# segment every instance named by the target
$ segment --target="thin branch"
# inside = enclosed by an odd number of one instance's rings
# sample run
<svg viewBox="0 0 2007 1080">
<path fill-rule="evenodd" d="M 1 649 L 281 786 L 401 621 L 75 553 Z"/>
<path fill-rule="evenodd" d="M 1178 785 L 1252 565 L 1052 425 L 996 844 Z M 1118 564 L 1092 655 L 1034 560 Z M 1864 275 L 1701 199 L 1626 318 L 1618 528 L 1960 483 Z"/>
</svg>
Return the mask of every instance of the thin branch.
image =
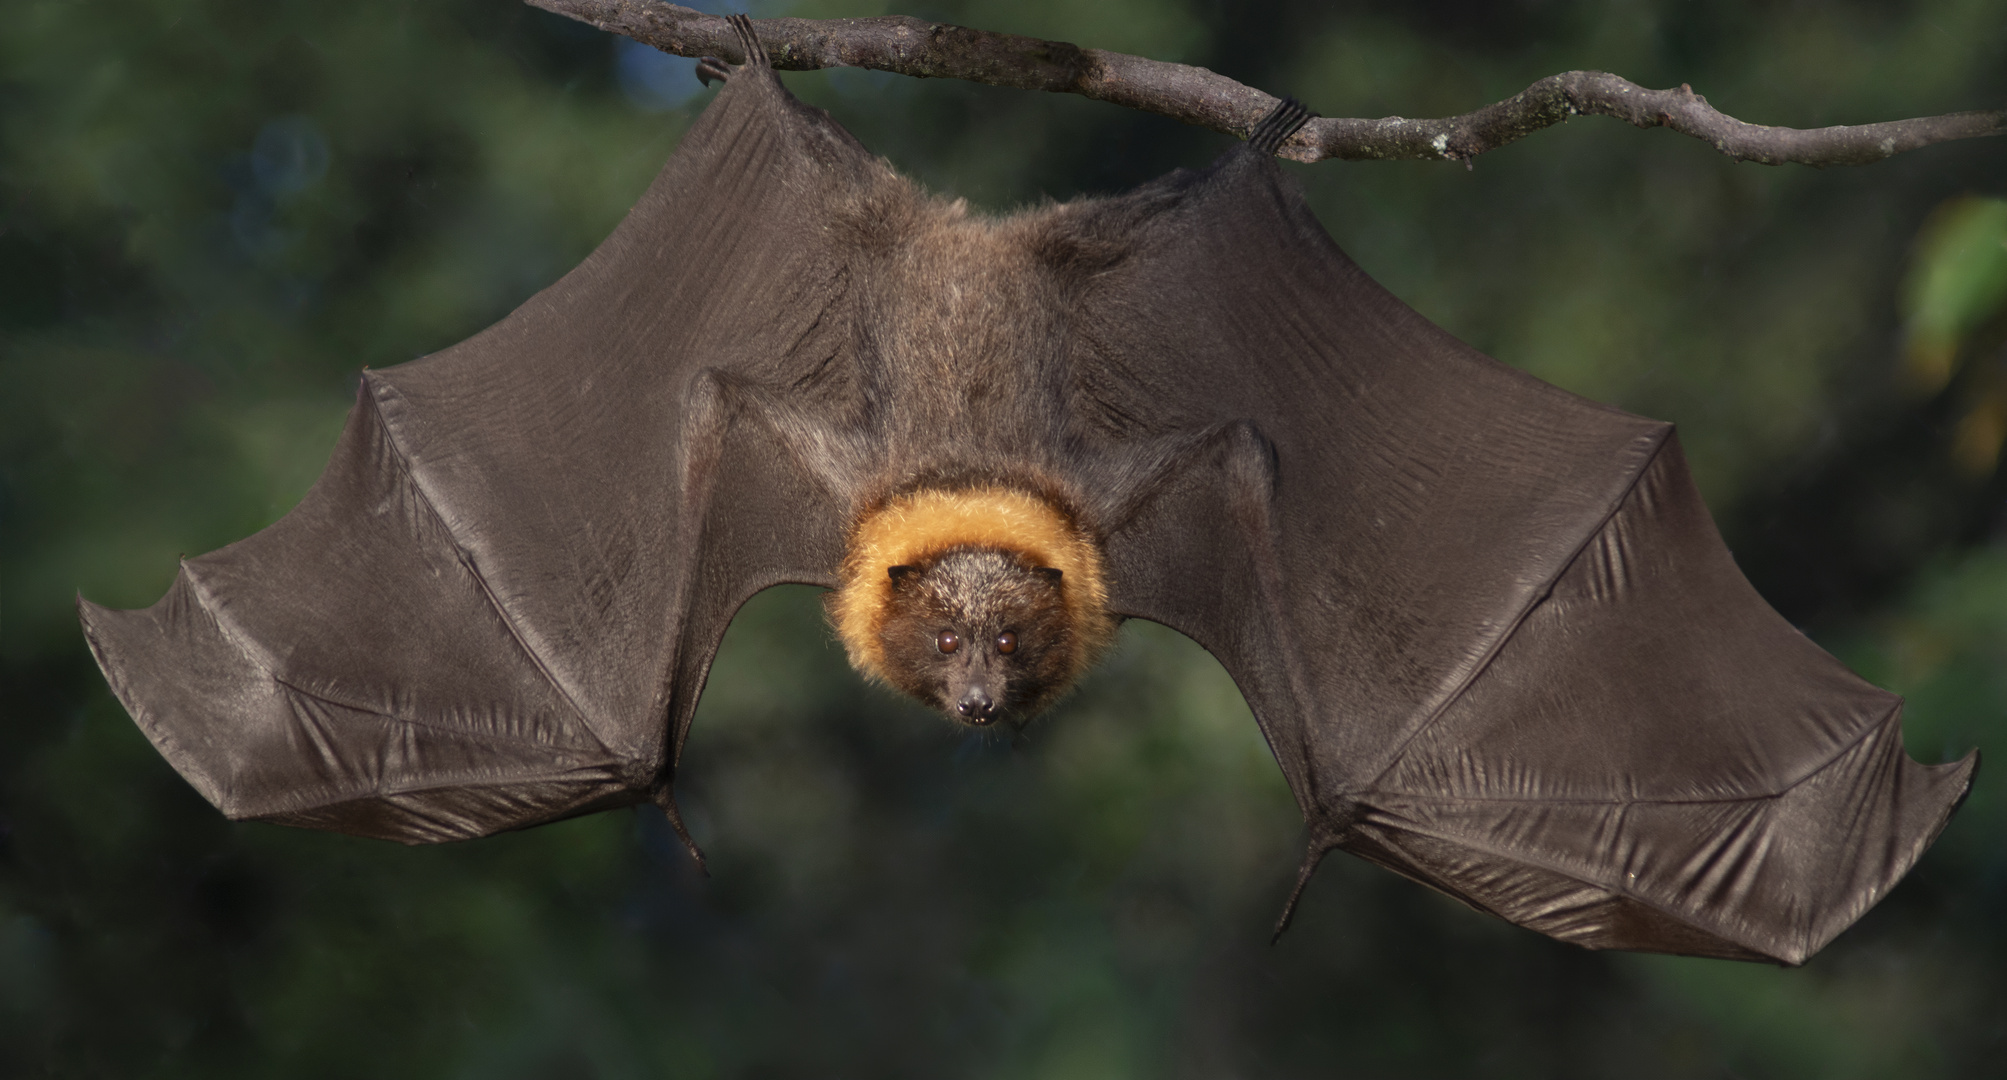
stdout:
<svg viewBox="0 0 2007 1080">
<path fill-rule="evenodd" d="M 1453 118 L 1314 119 L 1283 145 L 1281 156 L 1308 163 L 1330 158 L 1466 160 L 1578 115 L 1608 115 L 1639 127 L 1664 127 L 1703 140 L 1731 158 L 1767 164 L 1863 165 L 1932 143 L 2007 133 L 2007 110 L 1977 111 L 1863 125 L 1800 129 L 1747 124 L 1717 111 L 1687 86 L 1653 91 L 1606 72 L 1572 71 L 1541 79 L 1513 97 Z M 1279 99 L 1208 70 L 1068 44 L 894 16 L 835 20 L 759 19 L 753 24 L 775 67 L 788 71 L 857 66 L 917 77 L 951 78 L 1013 88 L 1078 94 L 1244 138 Z M 624 35 L 672 54 L 743 59 L 726 19 L 656 0 L 526 0 L 533 5 Z"/>
</svg>

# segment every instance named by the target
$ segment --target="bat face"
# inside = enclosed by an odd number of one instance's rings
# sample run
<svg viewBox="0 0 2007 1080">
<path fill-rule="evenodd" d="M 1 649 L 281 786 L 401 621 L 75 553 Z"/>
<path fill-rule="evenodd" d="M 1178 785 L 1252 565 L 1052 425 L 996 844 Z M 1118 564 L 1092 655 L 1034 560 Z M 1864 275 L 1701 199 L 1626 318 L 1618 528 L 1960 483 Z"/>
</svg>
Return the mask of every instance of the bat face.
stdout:
<svg viewBox="0 0 2007 1080">
<path fill-rule="evenodd" d="M 892 593 L 880 634 L 887 678 L 898 688 L 961 723 L 981 727 L 1001 722 L 1020 726 L 1063 689 L 1076 663 L 1063 600 L 1063 573 L 1055 568 L 1037 566 L 1017 553 L 990 547 L 956 548 L 924 563 L 891 566 Z"/>
<path fill-rule="evenodd" d="M 863 516 L 852 532 L 839 588 L 828 600 L 829 615 L 855 667 L 867 677 L 884 681 L 961 723 L 982 726 L 1003 722 L 1018 728 L 1065 692 L 1100 652 L 1113 634 L 1099 544 L 1073 517 L 1039 494 L 1000 486 L 958 487 L 925 487 L 890 500 Z"/>
</svg>

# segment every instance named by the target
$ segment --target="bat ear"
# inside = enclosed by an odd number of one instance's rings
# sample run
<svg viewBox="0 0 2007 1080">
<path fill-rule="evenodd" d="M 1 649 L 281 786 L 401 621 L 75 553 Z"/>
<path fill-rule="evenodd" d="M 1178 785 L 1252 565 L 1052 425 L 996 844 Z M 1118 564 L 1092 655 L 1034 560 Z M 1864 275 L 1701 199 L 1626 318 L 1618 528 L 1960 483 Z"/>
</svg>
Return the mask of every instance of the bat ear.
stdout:
<svg viewBox="0 0 2007 1080">
<path fill-rule="evenodd" d="M 915 565 L 895 565 L 888 568 L 888 575 L 895 589 L 906 583 L 911 576 L 917 573 L 918 569 Z"/>
<path fill-rule="evenodd" d="M 1041 576 L 1050 584 L 1056 587 L 1060 584 L 1063 576 L 1063 571 L 1053 567 L 1037 567 L 1034 572 Z"/>
</svg>

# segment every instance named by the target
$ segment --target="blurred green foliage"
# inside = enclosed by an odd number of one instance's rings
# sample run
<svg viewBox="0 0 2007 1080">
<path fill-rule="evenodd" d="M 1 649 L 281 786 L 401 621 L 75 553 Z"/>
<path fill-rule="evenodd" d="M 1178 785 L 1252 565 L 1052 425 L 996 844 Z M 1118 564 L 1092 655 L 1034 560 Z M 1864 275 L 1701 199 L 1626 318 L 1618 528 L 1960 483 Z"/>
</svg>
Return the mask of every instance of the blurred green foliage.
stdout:
<svg viewBox="0 0 2007 1080">
<path fill-rule="evenodd" d="M 578 261 L 621 217 L 706 99 L 673 62 L 507 0 L 355 4 L 21 0 L 0 35 L 0 1038 L 0 1075 L 319 1076 L 1959 1076 L 1988 1074 L 2007 1049 L 2007 804 L 1988 776 L 1915 875 L 1804 970 L 1584 952 L 1519 931 L 1354 860 L 1330 859 L 1279 947 L 1265 938 L 1293 878 L 1300 821 L 1244 705 L 1216 664 L 1176 634 L 1133 625 L 1105 668 L 1017 748 L 960 734 L 851 676 L 805 589 L 764 593 L 733 624 L 688 749 L 680 789 L 716 877 L 699 879 L 656 812 L 617 812 L 469 844 L 421 849 L 223 821 L 156 755 L 105 690 L 76 632 L 71 596 L 140 607 L 167 587 L 175 559 L 238 539 L 288 510 L 324 464 L 362 365 L 393 365 L 468 336 Z M 1938 147 L 1854 171 L 1736 166 L 1689 139 L 1583 119 L 1459 167 L 1437 163 L 1329 164 L 1294 170 L 1340 244 L 1399 295 L 1477 346 L 1575 391 L 1676 422 L 1740 560 L 1766 595 L 1870 678 L 1910 696 L 1906 739 L 1923 761 L 2001 746 L 2007 705 L 2007 548 L 1998 543 L 2002 481 L 1954 457 L 1970 393 L 1902 394 L 1905 349 L 1949 333 L 1959 388 L 1999 363 L 1999 220 L 2007 147 L 1995 140 Z M 1571 67 L 1612 70 L 1649 85 L 1688 83 L 1743 120 L 1811 127 L 2007 102 L 2007 17 L 1989 0 L 1807 5 L 1701 2 L 1013 3 L 973 0 L 893 10 L 1202 64 L 1339 115 L 1459 113 Z M 1224 138 L 1079 99 L 836 70 L 787 78 L 912 176 L 991 208 L 1128 186 L 1222 151 Z M 870 3 L 755 3 L 757 14 L 872 15 Z"/>
<path fill-rule="evenodd" d="M 2007 200 L 1969 196 L 1945 202 L 1924 225 L 1904 288 L 1906 373 L 1914 388 L 1928 394 L 1942 391 L 1963 368 L 1967 376 L 1963 395 L 1968 401 L 1957 427 L 1952 454 L 1967 472 L 1983 476 L 1996 468 L 2007 429 L 2007 312 Z"/>
<path fill-rule="evenodd" d="M 1905 286 L 1907 360 L 1926 389 L 1936 390 L 1950 380 L 1956 354 L 1966 338 L 2007 305 L 2007 200 L 1967 196 L 1944 204 L 1926 221 Z"/>
</svg>

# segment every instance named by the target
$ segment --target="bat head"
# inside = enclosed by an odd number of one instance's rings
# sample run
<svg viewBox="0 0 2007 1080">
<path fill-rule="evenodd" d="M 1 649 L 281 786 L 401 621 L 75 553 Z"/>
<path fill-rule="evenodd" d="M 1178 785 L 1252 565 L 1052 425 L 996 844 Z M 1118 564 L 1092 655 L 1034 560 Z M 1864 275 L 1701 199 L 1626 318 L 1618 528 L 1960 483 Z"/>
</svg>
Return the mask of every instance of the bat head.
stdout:
<svg viewBox="0 0 2007 1080">
<path fill-rule="evenodd" d="M 944 712 L 952 720 L 980 728 L 1004 722 L 1018 727 L 1065 690 L 1079 666 L 1077 637 L 1068 612 L 1065 575 L 1060 569 L 1039 565 L 1020 552 L 994 547 L 958 547 L 922 561 L 889 567 L 891 591 L 879 632 L 884 676 L 893 686 Z"/>
<path fill-rule="evenodd" d="M 831 620 L 856 670 L 941 710 L 956 722 L 982 727 L 1005 723 L 1018 728 L 1065 692 L 1109 643 L 1118 622 L 1109 611 L 1100 547 L 1088 530 L 1051 495 L 1002 485 L 921 487 L 866 508 L 853 528 L 838 588 L 827 601 Z"/>
</svg>

